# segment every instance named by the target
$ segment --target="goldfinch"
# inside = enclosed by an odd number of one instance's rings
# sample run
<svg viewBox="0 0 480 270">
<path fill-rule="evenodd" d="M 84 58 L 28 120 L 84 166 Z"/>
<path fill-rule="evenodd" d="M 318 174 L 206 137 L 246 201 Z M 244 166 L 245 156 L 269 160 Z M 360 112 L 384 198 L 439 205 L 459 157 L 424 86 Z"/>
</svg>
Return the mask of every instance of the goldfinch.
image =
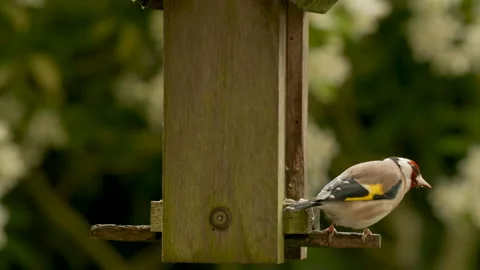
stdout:
<svg viewBox="0 0 480 270">
<path fill-rule="evenodd" d="M 320 207 L 332 222 L 330 226 L 324 231 L 329 233 L 329 238 L 330 242 L 336 232 L 335 225 L 356 229 L 363 229 L 362 240 L 365 241 L 366 237 L 372 234 L 368 227 L 378 222 L 390 213 L 400 202 L 408 191 L 416 187 L 424 187 L 431 188 L 431 185 L 424 180 L 422 176 L 418 165 L 412 160 L 400 157 L 390 157 L 382 160 L 370 161 L 357 164 L 350 167 L 334 179 L 328 183 L 323 188 L 314 199 L 300 201 L 286 207 L 285 211 L 297 211 L 313 207 Z"/>
</svg>

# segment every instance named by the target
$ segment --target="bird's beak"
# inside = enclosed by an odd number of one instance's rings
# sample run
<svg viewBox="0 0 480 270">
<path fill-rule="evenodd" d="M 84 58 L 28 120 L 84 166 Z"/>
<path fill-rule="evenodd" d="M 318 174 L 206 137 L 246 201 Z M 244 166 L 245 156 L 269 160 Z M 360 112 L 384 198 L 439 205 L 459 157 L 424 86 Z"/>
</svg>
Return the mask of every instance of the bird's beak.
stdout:
<svg viewBox="0 0 480 270">
<path fill-rule="evenodd" d="M 424 180 L 422 176 L 418 176 L 416 180 L 417 180 L 417 185 L 421 187 L 423 187 L 432 188 L 430 184 Z"/>
</svg>

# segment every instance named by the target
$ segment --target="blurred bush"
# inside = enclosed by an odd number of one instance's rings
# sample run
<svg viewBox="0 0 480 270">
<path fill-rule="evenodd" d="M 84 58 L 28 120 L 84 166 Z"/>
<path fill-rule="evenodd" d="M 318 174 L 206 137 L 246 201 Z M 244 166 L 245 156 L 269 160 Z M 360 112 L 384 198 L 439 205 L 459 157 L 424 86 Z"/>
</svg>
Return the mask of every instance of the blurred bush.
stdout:
<svg viewBox="0 0 480 270">
<path fill-rule="evenodd" d="M 151 269 L 188 267 L 184 265 L 165 265 L 160 263 L 160 249 L 158 245 L 93 241 L 88 238 L 89 225 L 97 223 L 147 224 L 149 220 L 149 201 L 161 199 L 161 136 L 163 113 L 162 41 L 162 11 L 144 10 L 129 1 L 97 0 L 4 0 L 0 5 L 0 269 Z M 480 190 L 479 144 L 480 134 L 480 90 L 480 3 L 470 0 L 401 0 L 342 0 L 326 15 L 311 14 L 309 71 L 310 85 L 308 152 L 309 195 L 315 194 L 326 181 L 354 163 L 396 155 L 415 159 L 434 189 L 411 191 L 396 211 L 371 229 L 384 237 L 381 250 L 353 250 L 309 249 L 309 259 L 277 266 L 235 266 L 187 265 L 194 269 L 233 268 L 336 269 L 475 269 L 479 266 Z"/>
</svg>

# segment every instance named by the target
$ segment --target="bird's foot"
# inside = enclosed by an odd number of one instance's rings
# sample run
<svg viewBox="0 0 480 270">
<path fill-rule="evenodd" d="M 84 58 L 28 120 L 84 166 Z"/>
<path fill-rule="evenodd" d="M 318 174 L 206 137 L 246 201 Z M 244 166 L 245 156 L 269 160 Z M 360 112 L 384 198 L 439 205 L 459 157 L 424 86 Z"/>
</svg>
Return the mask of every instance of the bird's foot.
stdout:
<svg viewBox="0 0 480 270">
<path fill-rule="evenodd" d="M 363 231 L 362 238 L 361 238 L 363 243 L 364 241 L 365 243 L 366 238 L 371 235 L 373 235 L 373 233 L 367 228 L 366 227 Z"/>
<path fill-rule="evenodd" d="M 329 227 L 321 231 L 324 232 L 325 232 L 329 234 L 328 241 L 330 244 L 332 241 L 332 237 L 333 239 L 334 234 L 338 233 L 337 232 L 334 226 L 334 223 L 332 223 Z"/>
</svg>

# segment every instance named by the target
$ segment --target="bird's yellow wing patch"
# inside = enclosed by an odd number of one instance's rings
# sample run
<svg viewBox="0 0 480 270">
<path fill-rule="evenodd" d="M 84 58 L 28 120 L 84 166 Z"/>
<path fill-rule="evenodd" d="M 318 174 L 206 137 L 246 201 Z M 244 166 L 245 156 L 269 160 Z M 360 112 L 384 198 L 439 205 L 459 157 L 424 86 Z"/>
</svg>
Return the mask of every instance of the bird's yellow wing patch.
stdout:
<svg viewBox="0 0 480 270">
<path fill-rule="evenodd" d="M 345 199 L 344 201 L 364 201 L 373 200 L 373 197 L 376 195 L 384 195 L 383 186 L 380 184 L 374 184 L 370 185 L 361 185 L 368 190 L 368 195 L 360 197 L 350 197 Z"/>
</svg>

